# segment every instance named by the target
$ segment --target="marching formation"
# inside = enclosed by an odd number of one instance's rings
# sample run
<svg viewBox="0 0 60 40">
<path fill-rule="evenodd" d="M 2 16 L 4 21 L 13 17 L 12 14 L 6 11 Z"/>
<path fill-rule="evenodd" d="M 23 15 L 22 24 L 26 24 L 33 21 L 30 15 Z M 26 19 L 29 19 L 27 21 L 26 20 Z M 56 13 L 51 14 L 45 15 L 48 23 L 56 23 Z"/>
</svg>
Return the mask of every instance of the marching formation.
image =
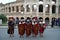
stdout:
<svg viewBox="0 0 60 40">
<path fill-rule="evenodd" d="M 42 21 L 44 20 L 39 18 L 38 20 L 37 17 L 33 17 L 32 19 L 29 17 L 28 16 L 25 20 L 24 17 L 20 17 L 22 18 L 17 22 L 18 26 L 18 33 L 20 36 L 21 38 L 25 33 L 27 38 L 28 37 L 32 34 L 34 38 L 35 37 L 39 34 L 37 33 L 40 33 L 40 36 L 43 37 L 43 33 L 46 27 L 46 25 L 44 21 Z M 14 18 L 12 17 L 9 18 L 8 27 L 8 34 L 10 34 L 10 36 L 14 36 Z M 18 19 L 18 18 L 17 17 L 17 19 Z"/>
</svg>

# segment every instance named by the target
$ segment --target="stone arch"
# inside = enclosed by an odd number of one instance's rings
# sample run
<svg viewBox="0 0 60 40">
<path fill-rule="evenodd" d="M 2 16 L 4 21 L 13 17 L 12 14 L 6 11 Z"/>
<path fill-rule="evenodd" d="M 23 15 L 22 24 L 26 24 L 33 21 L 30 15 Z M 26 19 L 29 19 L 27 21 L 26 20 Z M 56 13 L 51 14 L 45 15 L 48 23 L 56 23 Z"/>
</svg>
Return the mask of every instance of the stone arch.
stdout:
<svg viewBox="0 0 60 40">
<path fill-rule="evenodd" d="M 56 13 L 56 5 L 52 5 L 52 13 Z"/>
<path fill-rule="evenodd" d="M 16 12 L 19 12 L 19 6 L 16 6 Z"/>
<path fill-rule="evenodd" d="M 11 7 L 9 7 L 9 12 L 11 12 Z"/>
<path fill-rule="evenodd" d="M 46 7 L 46 11 L 44 12 L 49 13 L 50 9 L 50 5 L 48 4 L 44 7 Z"/>
<path fill-rule="evenodd" d="M 37 6 L 38 5 L 34 4 L 32 6 L 32 11 L 36 12 L 37 10 Z"/>
<path fill-rule="evenodd" d="M 49 20 L 49 17 L 46 17 L 45 20 Z"/>
<path fill-rule="evenodd" d="M 21 5 L 21 12 L 24 12 L 24 7 L 25 6 Z"/>
<path fill-rule="evenodd" d="M 45 19 L 45 23 L 49 24 L 50 20 L 49 21 L 49 17 L 46 17 Z"/>
<path fill-rule="evenodd" d="M 43 17 L 39 17 L 39 20 L 42 21 L 43 21 Z"/>
<path fill-rule="evenodd" d="M 43 17 L 39 17 L 40 20 L 44 18 Z"/>
<path fill-rule="evenodd" d="M 42 1 L 44 0 L 40 0 L 38 1 Z"/>
<path fill-rule="evenodd" d="M 28 5 L 30 4 L 26 5 L 26 11 L 29 12 L 30 12 L 30 5 Z"/>
<path fill-rule="evenodd" d="M 43 12 L 43 5 L 41 3 L 39 6 L 39 12 Z"/>
<path fill-rule="evenodd" d="M 56 4 L 56 0 L 51 0 L 54 1 Z"/>
</svg>

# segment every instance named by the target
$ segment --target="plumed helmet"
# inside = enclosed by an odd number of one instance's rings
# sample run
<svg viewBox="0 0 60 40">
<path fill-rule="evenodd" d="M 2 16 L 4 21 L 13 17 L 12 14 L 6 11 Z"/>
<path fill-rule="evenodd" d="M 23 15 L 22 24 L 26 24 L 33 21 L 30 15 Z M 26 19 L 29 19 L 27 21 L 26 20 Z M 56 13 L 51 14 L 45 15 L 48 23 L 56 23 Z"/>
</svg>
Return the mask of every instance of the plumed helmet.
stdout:
<svg viewBox="0 0 60 40">
<path fill-rule="evenodd" d="M 37 17 L 34 17 L 31 19 L 36 20 L 37 20 Z"/>
<path fill-rule="evenodd" d="M 21 19 L 24 19 L 24 17 L 21 17 Z"/>
<path fill-rule="evenodd" d="M 27 17 L 27 19 L 32 19 L 29 17 Z"/>
</svg>

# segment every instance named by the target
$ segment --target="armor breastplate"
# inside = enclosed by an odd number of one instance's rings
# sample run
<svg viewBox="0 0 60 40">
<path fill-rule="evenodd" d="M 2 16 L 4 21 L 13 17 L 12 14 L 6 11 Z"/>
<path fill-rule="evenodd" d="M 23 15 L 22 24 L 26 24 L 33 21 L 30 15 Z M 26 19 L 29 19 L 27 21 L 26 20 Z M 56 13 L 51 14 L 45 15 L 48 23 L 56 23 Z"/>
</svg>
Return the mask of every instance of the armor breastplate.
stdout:
<svg viewBox="0 0 60 40">
<path fill-rule="evenodd" d="M 22 21 L 18 23 L 20 24 L 24 24 L 25 22 L 24 21 L 22 22 Z"/>
<path fill-rule="evenodd" d="M 32 22 L 32 26 L 33 25 L 37 24 L 37 22 Z"/>
<path fill-rule="evenodd" d="M 26 20 L 26 24 L 30 24 L 31 23 L 30 20 Z"/>
</svg>

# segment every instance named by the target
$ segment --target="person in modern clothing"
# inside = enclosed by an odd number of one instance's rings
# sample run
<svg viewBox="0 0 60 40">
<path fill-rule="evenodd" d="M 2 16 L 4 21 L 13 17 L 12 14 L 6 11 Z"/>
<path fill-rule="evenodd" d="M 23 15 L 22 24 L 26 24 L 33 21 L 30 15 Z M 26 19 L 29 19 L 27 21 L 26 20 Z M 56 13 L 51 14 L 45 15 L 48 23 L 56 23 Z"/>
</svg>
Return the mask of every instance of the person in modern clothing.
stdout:
<svg viewBox="0 0 60 40">
<path fill-rule="evenodd" d="M 14 36 L 14 18 L 13 17 L 9 17 L 8 26 L 8 34 L 10 34 L 10 37 Z"/>
</svg>

